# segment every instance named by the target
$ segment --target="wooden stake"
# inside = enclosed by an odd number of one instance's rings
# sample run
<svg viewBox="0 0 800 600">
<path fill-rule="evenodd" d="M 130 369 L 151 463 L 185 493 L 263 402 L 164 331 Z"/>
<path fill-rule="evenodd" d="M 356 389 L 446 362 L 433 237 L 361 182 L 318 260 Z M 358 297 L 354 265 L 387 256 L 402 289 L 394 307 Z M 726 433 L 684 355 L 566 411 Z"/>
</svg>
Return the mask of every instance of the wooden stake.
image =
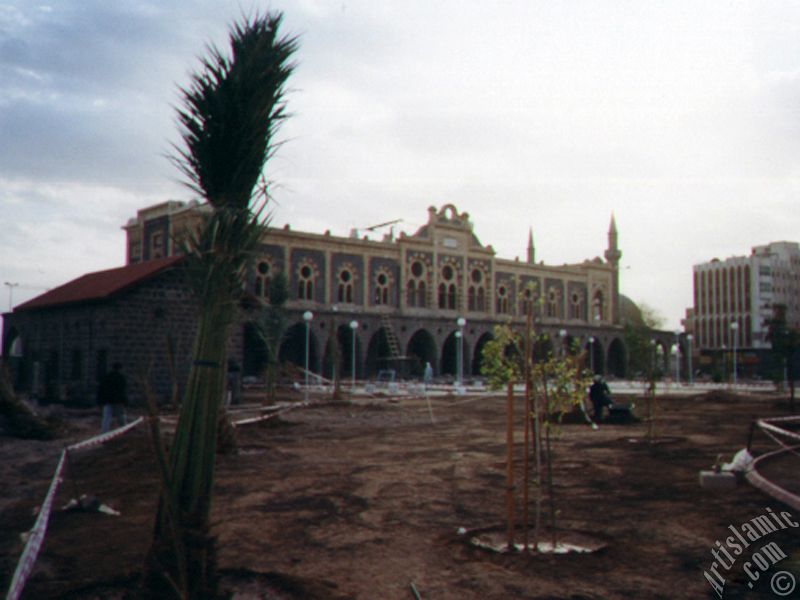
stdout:
<svg viewBox="0 0 800 600">
<path fill-rule="evenodd" d="M 513 382 L 509 381 L 507 385 L 507 492 L 506 496 L 507 504 L 508 530 L 508 550 L 514 549 L 514 484 L 513 461 L 513 444 L 514 440 L 513 427 L 514 416 L 513 409 Z"/>
<path fill-rule="evenodd" d="M 531 347 L 531 324 L 532 316 L 529 311 L 527 317 L 524 344 L 524 362 L 525 393 L 523 411 L 524 437 L 524 448 L 523 471 L 524 480 L 523 493 L 523 543 L 525 554 L 529 549 L 529 513 L 528 509 L 529 497 L 529 464 L 530 442 L 530 383 L 531 371 L 530 367 Z"/>
</svg>

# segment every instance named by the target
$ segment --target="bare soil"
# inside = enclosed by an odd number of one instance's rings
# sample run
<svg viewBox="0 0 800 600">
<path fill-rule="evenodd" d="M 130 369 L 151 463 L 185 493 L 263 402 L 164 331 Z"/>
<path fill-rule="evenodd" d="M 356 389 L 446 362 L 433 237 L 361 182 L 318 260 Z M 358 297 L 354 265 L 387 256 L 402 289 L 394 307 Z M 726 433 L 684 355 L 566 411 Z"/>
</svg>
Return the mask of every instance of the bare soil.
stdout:
<svg viewBox="0 0 800 600">
<path fill-rule="evenodd" d="M 433 398 L 434 423 L 423 399 L 360 398 L 350 402 L 324 403 L 287 412 L 276 419 L 238 428 L 238 453 L 219 456 L 213 516 L 223 587 L 233 598 L 386 599 L 462 599 L 551 598 L 563 599 L 718 598 L 702 573 L 711 567 L 715 542 L 729 535 L 727 528 L 784 506 L 743 482 L 734 491 L 712 492 L 699 487 L 698 472 L 711 466 L 721 454 L 726 461 L 747 444 L 752 418 L 787 414 L 786 402 L 773 397 L 717 395 L 659 399 L 659 444 L 644 442 L 646 423 L 604 424 L 595 432 L 584 423 L 562 424 L 553 455 L 559 527 L 606 545 L 599 553 L 565 555 L 499 554 L 476 548 L 459 529 L 505 528 L 506 487 L 505 400 L 502 396 Z M 133 598 L 152 529 L 159 484 L 147 430 L 139 427 L 104 446 L 72 453 L 55 505 L 46 541 L 22 598 Z M 23 545 L 19 535 L 32 526 L 64 442 L 27 442 L 0 437 L 0 586 L 6 590 Z M 724 598 L 773 598 L 766 575 L 749 590 L 740 558 L 726 575 Z M 800 529 L 788 529 L 769 536 L 790 556 L 780 567 L 800 577 Z M 92 493 L 122 515 L 60 511 L 73 496 Z M 83 439 L 96 431 L 100 417 L 94 412 L 69 412 L 70 440 Z M 516 436 L 516 516 L 521 515 L 522 431 L 518 417 Z M 754 436 L 755 454 L 775 448 L 763 435 Z M 797 462 L 787 461 L 780 476 L 797 481 Z M 637 414 L 644 414 L 642 401 L 637 400 Z"/>
</svg>

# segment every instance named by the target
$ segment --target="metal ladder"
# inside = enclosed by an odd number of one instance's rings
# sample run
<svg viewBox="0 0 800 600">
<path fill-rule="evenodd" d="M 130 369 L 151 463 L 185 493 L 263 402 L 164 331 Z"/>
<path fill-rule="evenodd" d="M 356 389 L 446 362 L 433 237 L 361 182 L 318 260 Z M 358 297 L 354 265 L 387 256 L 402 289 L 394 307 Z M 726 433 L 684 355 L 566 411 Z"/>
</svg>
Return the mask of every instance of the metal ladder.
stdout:
<svg viewBox="0 0 800 600">
<path fill-rule="evenodd" d="M 385 332 L 391 356 L 391 358 L 396 359 L 401 357 L 399 341 L 394 331 L 390 321 L 388 315 L 384 314 L 381 317 L 381 325 Z"/>
</svg>

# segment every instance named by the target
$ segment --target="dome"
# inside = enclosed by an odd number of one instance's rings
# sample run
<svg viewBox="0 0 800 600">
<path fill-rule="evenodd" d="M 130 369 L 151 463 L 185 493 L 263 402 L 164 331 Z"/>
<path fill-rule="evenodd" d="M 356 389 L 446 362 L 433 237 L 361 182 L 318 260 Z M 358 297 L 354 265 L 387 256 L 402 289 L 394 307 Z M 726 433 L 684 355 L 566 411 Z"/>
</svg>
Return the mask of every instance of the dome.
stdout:
<svg viewBox="0 0 800 600">
<path fill-rule="evenodd" d="M 640 325 L 644 325 L 644 319 L 641 311 L 637 304 L 627 296 L 620 294 L 620 313 L 622 324 Z"/>
</svg>

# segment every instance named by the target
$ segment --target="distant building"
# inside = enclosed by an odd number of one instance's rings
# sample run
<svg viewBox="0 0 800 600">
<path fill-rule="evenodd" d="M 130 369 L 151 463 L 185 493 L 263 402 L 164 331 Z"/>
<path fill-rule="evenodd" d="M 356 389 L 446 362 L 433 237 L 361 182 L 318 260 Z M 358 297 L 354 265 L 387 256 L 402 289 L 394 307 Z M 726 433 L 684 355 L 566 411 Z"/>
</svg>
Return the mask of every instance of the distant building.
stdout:
<svg viewBox="0 0 800 600">
<path fill-rule="evenodd" d="M 288 276 L 290 297 L 287 307 L 291 324 L 280 350 L 280 360 L 302 365 L 306 354 L 304 311 L 314 313 L 309 326 L 309 363 L 312 370 L 329 377 L 332 371 L 332 342 L 336 338 L 342 351 L 342 372 L 370 378 L 383 368 L 395 368 L 409 376 L 420 375 L 425 362 L 431 362 L 437 376 L 456 373 L 458 346 L 462 346 L 462 372 L 467 376 L 479 374 L 483 345 L 493 337 L 493 327 L 501 322 L 521 326 L 530 312 L 551 348 L 575 347 L 592 352 L 591 363 L 598 372 L 624 377 L 627 359 L 620 318 L 621 301 L 618 273 L 620 253 L 613 217 L 604 257 L 558 266 L 536 263 L 532 232 L 529 236 L 526 260 L 498 258 L 491 246 L 481 244 L 468 214 L 448 205 L 428 210 L 428 222 L 412 235 L 388 233 L 376 241 L 352 231 L 350 238 L 295 231 L 289 228 L 267 228 L 247 275 L 248 307 L 243 307 L 241 324 L 235 328 L 229 353 L 248 376 L 262 373 L 265 349 L 248 320 L 268 297 L 269 281 L 280 270 Z M 169 338 L 180 382 L 189 369 L 196 306 L 182 278 L 180 263 L 181 239 L 195 230 L 208 206 L 172 201 L 140 210 L 124 227 L 127 237 L 127 266 L 87 275 L 18 306 L 4 318 L 3 348 L 21 348 L 17 379 L 32 388 L 58 390 L 58 394 L 91 395 L 97 378 L 112 362 L 121 361 L 132 375 L 146 372 L 160 394 L 169 388 L 169 363 L 164 352 Z M 460 317 L 467 321 L 461 329 L 456 322 Z"/>
<path fill-rule="evenodd" d="M 800 246 L 794 242 L 775 242 L 753 247 L 750 255 L 734 257 L 723 260 L 716 259 L 693 266 L 694 287 L 694 303 L 687 331 L 693 335 L 694 348 L 701 354 L 701 364 L 708 366 L 719 361 L 719 356 L 731 361 L 733 348 L 737 348 L 737 369 L 746 374 L 764 374 L 765 358 L 771 346 L 768 336 L 768 322 L 773 316 L 775 306 L 782 305 L 786 307 L 787 325 L 794 328 L 800 327 Z M 730 369 L 728 365 L 721 366 Z"/>
</svg>

